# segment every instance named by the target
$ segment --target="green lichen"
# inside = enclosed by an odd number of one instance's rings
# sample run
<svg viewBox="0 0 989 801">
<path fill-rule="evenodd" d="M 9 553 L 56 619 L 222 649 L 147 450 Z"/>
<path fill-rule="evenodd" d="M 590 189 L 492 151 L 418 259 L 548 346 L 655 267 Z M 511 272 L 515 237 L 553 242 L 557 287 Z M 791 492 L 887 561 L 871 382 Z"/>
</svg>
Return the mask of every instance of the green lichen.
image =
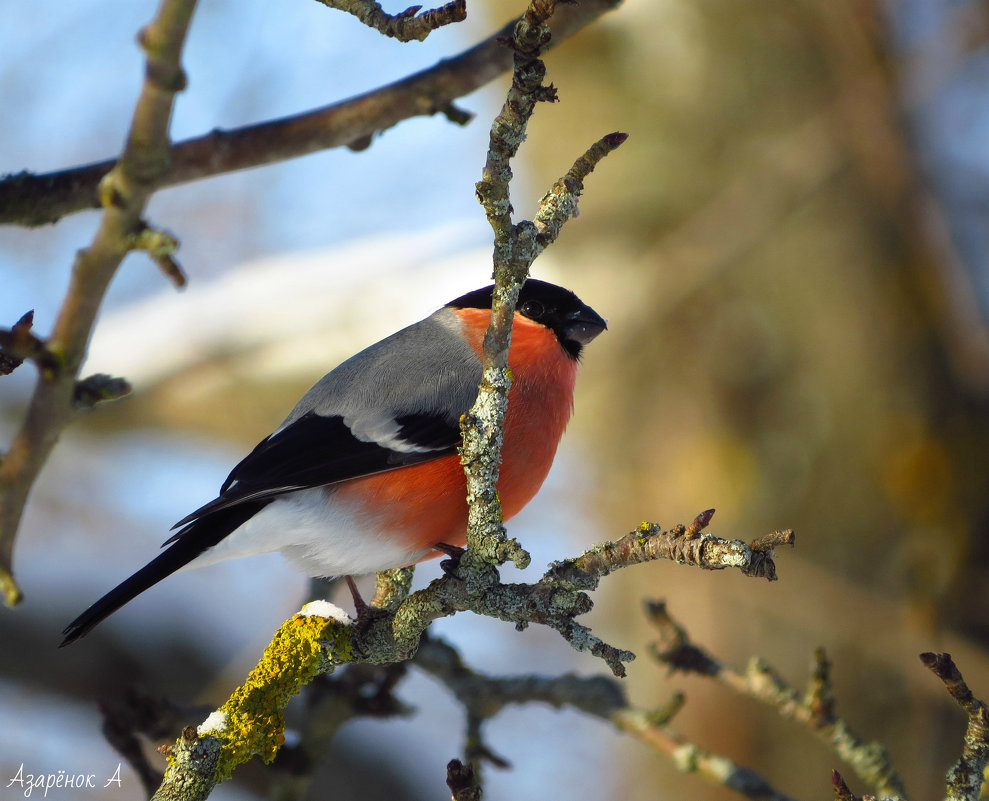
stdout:
<svg viewBox="0 0 989 801">
<path fill-rule="evenodd" d="M 332 665 L 353 660 L 350 628 L 336 621 L 316 616 L 305 616 L 298 614 L 283 624 L 246 680 L 220 709 L 228 716 L 224 730 L 210 733 L 219 736 L 223 743 L 216 770 L 218 781 L 229 778 L 234 768 L 257 754 L 267 763 L 271 763 L 284 740 L 284 710 L 290 699 L 299 693 L 302 687 Z"/>
</svg>

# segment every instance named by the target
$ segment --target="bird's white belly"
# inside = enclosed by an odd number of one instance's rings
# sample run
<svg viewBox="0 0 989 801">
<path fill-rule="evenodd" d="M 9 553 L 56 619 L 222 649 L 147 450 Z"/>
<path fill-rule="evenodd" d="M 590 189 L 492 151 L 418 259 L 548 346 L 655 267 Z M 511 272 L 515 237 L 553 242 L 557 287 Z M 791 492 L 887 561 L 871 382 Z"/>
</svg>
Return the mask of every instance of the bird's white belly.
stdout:
<svg viewBox="0 0 989 801">
<path fill-rule="evenodd" d="M 337 499 L 328 498 L 326 488 L 313 488 L 287 494 L 277 498 L 222 540 L 189 563 L 188 568 L 202 567 L 226 560 L 263 553 L 279 551 L 298 569 L 311 576 L 361 575 L 411 564 L 425 556 L 427 552 L 402 546 L 401 532 L 380 530 L 367 515 L 354 513 Z"/>
</svg>

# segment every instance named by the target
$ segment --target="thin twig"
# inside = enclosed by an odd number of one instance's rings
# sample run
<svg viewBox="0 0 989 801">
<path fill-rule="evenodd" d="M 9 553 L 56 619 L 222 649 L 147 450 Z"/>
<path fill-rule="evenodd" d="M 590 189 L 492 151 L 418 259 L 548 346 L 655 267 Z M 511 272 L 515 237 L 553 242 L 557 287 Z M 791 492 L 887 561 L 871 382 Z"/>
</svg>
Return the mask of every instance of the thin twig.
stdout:
<svg viewBox="0 0 989 801">
<path fill-rule="evenodd" d="M 646 605 L 651 622 L 660 634 L 660 641 L 652 645 L 653 656 L 674 671 L 690 672 L 715 678 L 738 693 L 755 699 L 776 709 L 781 715 L 801 723 L 833 749 L 839 757 L 851 766 L 859 778 L 874 788 L 880 798 L 908 798 L 902 779 L 894 767 L 888 750 L 879 743 L 866 741 L 852 731 L 846 721 L 836 715 L 828 662 L 822 648 L 814 653 L 812 677 L 807 691 L 802 698 L 771 666 L 761 659 L 752 659 L 744 672 L 739 672 L 724 664 L 691 642 L 685 630 L 671 618 L 663 601 L 653 601 Z"/>
<path fill-rule="evenodd" d="M 435 29 L 453 23 L 463 21 L 466 17 L 467 11 L 466 0 L 453 0 L 440 7 L 420 13 L 422 6 L 413 6 L 397 15 L 390 15 L 384 12 L 380 4 L 372 0 L 317 0 L 322 4 L 351 14 L 368 26 L 387 36 L 403 42 L 408 42 L 413 40 L 422 41 Z"/>
<path fill-rule="evenodd" d="M 985 783 L 985 770 L 989 760 L 989 710 L 984 702 L 974 696 L 949 654 L 925 652 L 920 655 L 921 660 L 945 685 L 948 692 L 958 705 L 968 716 L 968 723 L 963 742 L 963 750 L 959 759 L 949 770 L 946 778 L 947 800 L 952 801 L 978 801 Z"/>
<path fill-rule="evenodd" d="M 49 351 L 45 343 L 32 333 L 34 310 L 26 312 L 9 330 L 0 329 L 0 376 L 7 375 L 27 360 L 34 361 L 41 370 L 57 370 L 61 365 L 56 355 Z"/>
<path fill-rule="evenodd" d="M 841 775 L 837 770 L 832 770 L 832 781 L 835 793 L 835 801 L 862 801 L 853 794 Z"/>
<path fill-rule="evenodd" d="M 599 579 L 619 567 L 660 558 L 711 570 L 735 568 L 749 576 L 776 580 L 774 549 L 780 545 L 793 545 L 796 535 L 790 530 L 773 533 L 756 541 L 757 547 L 747 545 L 739 540 L 725 540 L 708 533 L 700 534 L 697 525 L 702 516 L 710 520 L 711 509 L 688 526 L 678 525 L 665 532 L 658 524 L 645 522 L 617 542 L 609 542 L 595 547 L 574 560 L 567 560 L 553 564 L 549 573 L 556 580 L 564 580 L 580 589 L 595 589 Z"/>
<path fill-rule="evenodd" d="M 686 773 L 695 773 L 730 789 L 754 801 L 794 801 L 790 797 L 777 790 L 765 777 L 753 769 L 737 763 L 728 757 L 707 751 L 666 727 L 655 723 L 651 714 L 643 710 L 633 708 L 620 711 L 613 716 L 613 721 L 619 729 L 636 737 L 656 750 L 669 756 L 679 771 Z"/>
</svg>

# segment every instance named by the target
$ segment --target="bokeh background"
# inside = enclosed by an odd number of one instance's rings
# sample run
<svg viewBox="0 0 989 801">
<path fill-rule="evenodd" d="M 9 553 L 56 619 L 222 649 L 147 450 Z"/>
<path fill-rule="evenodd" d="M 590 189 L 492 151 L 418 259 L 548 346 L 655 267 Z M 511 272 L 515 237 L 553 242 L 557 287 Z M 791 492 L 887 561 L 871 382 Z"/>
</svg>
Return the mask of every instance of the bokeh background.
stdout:
<svg viewBox="0 0 989 801">
<path fill-rule="evenodd" d="M 922 650 L 950 650 L 977 694 L 989 696 L 989 555 L 987 527 L 989 236 L 989 14 L 984 3 L 955 0 L 628 0 L 624 7 L 551 52 L 546 61 L 562 102 L 538 109 L 516 168 L 515 207 L 523 216 L 587 144 L 615 129 L 632 137 L 589 178 L 581 212 L 532 272 L 570 286 L 609 319 L 611 330 L 588 349 L 578 386 L 576 415 L 546 488 L 510 528 L 534 555 L 530 579 L 549 561 L 622 534 L 644 518 L 672 525 L 714 506 L 716 534 L 748 539 L 783 526 L 798 530 L 797 548 L 779 556 L 780 581 L 772 584 L 656 563 L 607 579 L 588 620 L 607 641 L 639 652 L 626 683 L 633 702 L 649 707 L 681 688 L 689 700 L 673 725 L 694 742 L 756 768 L 792 797 L 823 797 L 837 760 L 809 734 L 703 680 L 669 677 L 649 660 L 641 599 L 662 596 L 697 641 L 734 665 L 760 654 L 801 687 L 815 645 L 832 655 L 839 710 L 862 735 L 887 743 L 914 796 L 936 794 L 961 745 L 964 720 L 915 656 Z M 277 625 L 303 602 L 308 584 L 274 555 L 178 575 L 144 595 L 70 650 L 54 649 L 64 623 L 152 555 L 174 521 L 211 497 L 231 466 L 281 419 L 300 392 L 341 359 L 489 278 L 489 231 L 473 195 L 503 82 L 460 101 L 479 116 L 464 129 L 437 117 L 404 122 L 359 153 L 334 151 L 160 192 L 148 219 L 176 233 L 191 286 L 176 294 L 142 255 L 129 256 L 112 287 L 86 369 L 129 377 L 136 393 L 82 418 L 62 439 L 30 501 L 15 556 L 26 602 L 0 617 L 0 796 L 19 797 L 6 783 L 16 772 L 112 775 L 120 759 L 101 738 L 99 702 L 134 686 L 187 704 L 217 705 L 245 673 Z M 469 20 L 409 46 L 393 43 L 312 1 L 204 0 L 194 20 L 185 60 L 191 88 L 178 98 L 172 136 L 180 138 L 309 109 L 376 87 L 472 45 L 523 8 L 506 2 L 469 5 Z M 0 172 L 45 171 L 111 157 L 123 140 L 143 69 L 133 35 L 155 10 L 148 0 L 0 2 Z M 666 759 L 578 714 L 529 707 L 506 712 L 488 726 L 489 744 L 515 767 L 486 773 L 490 798 L 732 798 L 732 792 L 680 774 Z M 409 720 L 350 723 L 340 732 L 322 798 L 445 798 L 444 765 L 463 747 L 460 711 L 442 688 L 414 672 L 398 694 L 420 711 Z M 40 333 L 51 327 L 74 253 L 91 238 L 98 215 L 86 211 L 39 230 L 0 229 L 0 322 L 8 326 L 33 307 Z M 436 625 L 473 666 L 493 673 L 603 671 L 552 634 L 462 616 Z M 27 365 L 0 382 L 0 433 L 6 443 L 21 418 L 34 375 Z M 228 800 L 263 796 L 267 774 L 254 766 L 214 795 Z M 123 785 L 87 797 L 141 798 L 140 782 L 123 766 Z M 437 574 L 433 563 L 420 567 L 418 582 Z"/>
</svg>

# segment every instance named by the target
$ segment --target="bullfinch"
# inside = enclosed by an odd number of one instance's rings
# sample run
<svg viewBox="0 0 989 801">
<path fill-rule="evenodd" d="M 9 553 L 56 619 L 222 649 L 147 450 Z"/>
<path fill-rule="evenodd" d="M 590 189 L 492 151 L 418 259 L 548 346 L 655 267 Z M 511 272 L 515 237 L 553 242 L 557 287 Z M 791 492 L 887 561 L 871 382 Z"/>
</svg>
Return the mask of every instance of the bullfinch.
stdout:
<svg viewBox="0 0 989 801">
<path fill-rule="evenodd" d="M 454 299 L 430 316 L 368 347 L 324 376 L 304 395 L 281 425 L 231 471 L 216 498 L 180 520 L 161 554 L 86 610 L 64 630 L 63 646 L 73 642 L 134 597 L 177 570 L 259 553 L 279 551 L 310 577 L 359 575 L 410 565 L 466 544 L 467 514 L 465 479 L 457 450 L 461 440 L 459 421 L 475 401 L 482 373 L 482 342 L 491 318 L 492 285 Z M 509 365 L 513 376 L 506 419 L 498 490 L 506 520 L 523 508 L 544 482 L 572 410 L 577 364 L 583 348 L 607 327 L 603 319 L 569 290 L 531 278 L 522 286 L 515 311 Z"/>
</svg>

